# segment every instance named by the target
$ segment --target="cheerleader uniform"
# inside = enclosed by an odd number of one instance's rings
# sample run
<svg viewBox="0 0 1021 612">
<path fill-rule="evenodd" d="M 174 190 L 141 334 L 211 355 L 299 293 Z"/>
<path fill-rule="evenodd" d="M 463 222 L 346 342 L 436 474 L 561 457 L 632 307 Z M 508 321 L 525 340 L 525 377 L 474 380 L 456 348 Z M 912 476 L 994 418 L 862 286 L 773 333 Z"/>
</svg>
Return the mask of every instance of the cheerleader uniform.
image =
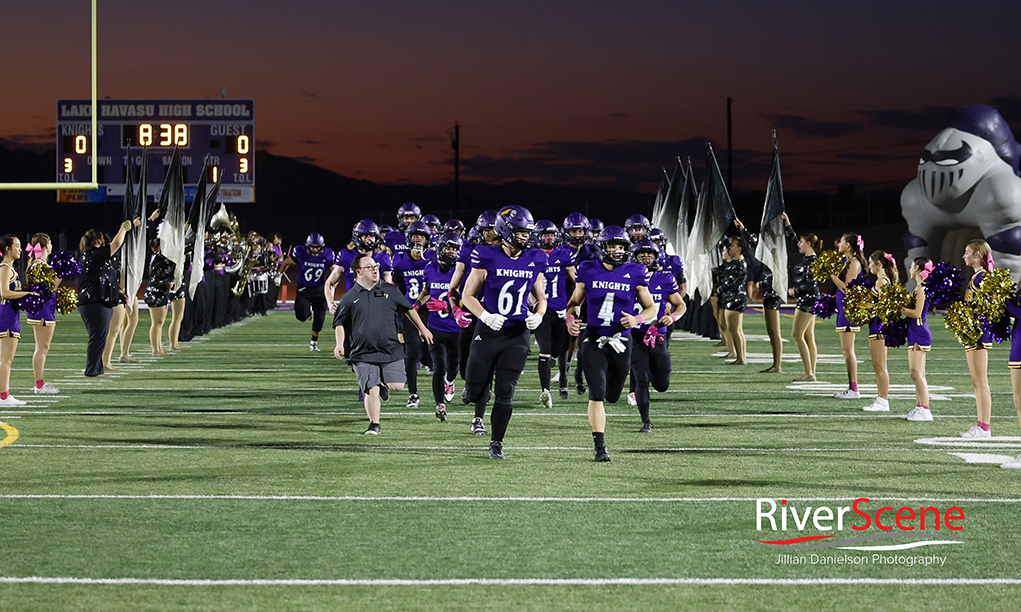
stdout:
<svg viewBox="0 0 1021 612">
<path fill-rule="evenodd" d="M 144 301 L 151 308 L 166 307 L 170 300 L 170 286 L 176 265 L 161 253 L 157 252 L 152 254 L 150 262 L 150 276 L 144 294 Z"/>
<path fill-rule="evenodd" d="M 719 282 L 719 304 L 722 309 L 743 312 L 747 306 L 748 300 L 746 285 L 748 277 L 746 262 L 742 259 L 725 263 L 720 269 Z"/>
<path fill-rule="evenodd" d="M 877 316 L 869 322 L 869 340 L 882 340 L 884 337 L 881 332 L 882 322 Z M 879 287 L 873 286 L 871 290 L 874 302 L 878 302 L 879 292 Z M 924 319 L 925 314 L 923 312 L 923 319 L 919 319 L 919 321 L 925 320 Z M 931 333 L 930 335 L 930 345 L 931 343 Z"/>
<path fill-rule="evenodd" d="M 918 319 L 909 319 L 907 331 L 907 344 L 909 351 L 917 345 L 920 351 L 927 352 L 931 349 L 932 341 L 932 335 L 927 323 L 927 305 Z M 1013 359 L 1013 349 L 1010 357 Z M 1021 362 L 1018 366 L 1021 367 Z"/>
<path fill-rule="evenodd" d="M 984 269 L 974 274 L 965 292 L 964 301 L 970 304 L 973 300 L 975 290 L 980 286 L 985 273 Z M 978 341 L 972 346 L 965 347 L 965 351 L 968 352 L 979 349 L 990 349 L 992 346 L 992 338 L 990 332 L 984 332 Z"/>
<path fill-rule="evenodd" d="M 33 314 L 26 311 L 26 319 L 29 324 L 40 326 L 56 326 L 55 316 L 57 306 L 56 295 L 54 291 L 49 298 L 45 300 L 39 312 Z"/>
<path fill-rule="evenodd" d="M 1013 300 L 1006 300 L 1005 305 L 1007 310 L 1015 319 L 1011 334 L 1011 348 L 1008 363 L 1009 369 L 1021 369 L 1021 305 L 1017 302 Z"/>
<path fill-rule="evenodd" d="M 0 298 L 0 338 L 20 338 L 20 315 L 12 300 L 8 300 Z M 21 284 L 16 272 L 11 264 L 3 263 L 0 267 L 6 266 L 10 268 L 12 272 L 12 279 L 9 288 L 12 291 L 21 291 Z"/>
<path fill-rule="evenodd" d="M 838 289 L 836 293 L 837 318 L 836 325 L 836 332 L 856 332 L 860 331 L 860 326 L 851 325 L 846 318 L 844 310 L 844 305 L 845 293 Z M 839 277 L 841 281 L 845 281 L 846 267 Z M 863 269 L 855 280 L 862 278 L 866 275 Z"/>
</svg>

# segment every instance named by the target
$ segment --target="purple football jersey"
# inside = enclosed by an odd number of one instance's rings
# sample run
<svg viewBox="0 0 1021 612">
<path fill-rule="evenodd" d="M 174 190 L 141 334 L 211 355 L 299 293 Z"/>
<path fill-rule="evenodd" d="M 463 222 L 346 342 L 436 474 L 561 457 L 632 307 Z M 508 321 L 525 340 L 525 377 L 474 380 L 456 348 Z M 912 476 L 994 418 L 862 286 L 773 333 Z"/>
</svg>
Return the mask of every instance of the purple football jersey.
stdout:
<svg viewBox="0 0 1021 612">
<path fill-rule="evenodd" d="M 424 270 L 424 282 L 431 298 L 447 303 L 448 290 L 455 266 L 450 266 L 445 273 L 437 260 L 430 260 Z M 455 321 L 449 309 L 445 311 L 429 312 L 427 327 L 436 331 L 449 332 L 459 332 L 460 328 Z"/>
<path fill-rule="evenodd" d="M 567 268 L 574 265 L 573 260 L 574 252 L 571 247 L 564 245 L 550 251 L 547 256 L 547 266 L 545 271 L 547 310 L 559 311 L 565 309 L 570 296 L 567 293 Z"/>
<path fill-rule="evenodd" d="M 576 281 L 585 285 L 587 308 L 587 330 L 595 330 L 602 336 L 611 336 L 618 333 L 626 335 L 631 331 L 623 327 L 620 322 L 622 316 L 633 313 L 636 302 L 636 292 L 638 285 L 648 285 L 646 279 L 647 267 L 631 262 L 624 263 L 612 270 L 607 270 L 602 262 L 589 260 L 581 263 L 577 268 Z"/>
<path fill-rule="evenodd" d="M 430 260 L 424 256 L 416 260 L 406 251 L 395 256 L 393 262 L 393 269 L 395 273 L 399 275 L 399 284 L 403 284 L 406 296 L 411 303 L 417 299 L 424 287 L 424 272 Z M 398 282 L 396 277 L 394 282 Z"/>
<path fill-rule="evenodd" d="M 482 291 L 486 308 L 491 312 L 505 316 L 509 320 L 524 320 L 528 313 L 528 296 L 535 282 L 536 275 L 541 274 L 545 271 L 547 256 L 545 252 L 539 249 L 530 249 L 523 252 L 516 258 L 512 259 L 505 254 L 501 246 L 479 246 L 472 255 L 472 269 L 480 268 L 486 270 L 487 274 Z"/>
<path fill-rule="evenodd" d="M 662 318 L 665 313 L 668 297 L 673 294 L 679 292 L 679 287 L 673 275 L 666 271 L 660 270 L 647 275 L 647 285 L 652 298 L 657 306 L 656 320 Z M 642 312 L 643 308 L 640 303 L 636 301 L 634 308 L 634 314 L 636 315 Z M 641 325 L 641 331 L 647 331 L 652 323 L 651 321 Z M 661 334 L 665 334 L 667 330 L 667 326 L 657 326 Z"/>
<path fill-rule="evenodd" d="M 298 245 L 293 248 L 293 259 L 297 262 L 298 272 L 297 286 L 302 287 L 321 287 L 324 283 L 329 270 L 335 259 L 332 249 L 325 247 L 317 257 L 308 253 L 305 245 Z"/>
</svg>

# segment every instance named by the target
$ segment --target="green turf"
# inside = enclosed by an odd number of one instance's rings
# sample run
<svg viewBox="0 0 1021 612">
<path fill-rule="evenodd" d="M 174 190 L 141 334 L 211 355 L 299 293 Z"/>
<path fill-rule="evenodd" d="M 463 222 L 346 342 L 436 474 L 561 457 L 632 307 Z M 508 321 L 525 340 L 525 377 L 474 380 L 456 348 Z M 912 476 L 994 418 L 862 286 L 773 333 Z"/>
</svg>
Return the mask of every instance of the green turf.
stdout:
<svg viewBox="0 0 1021 612">
<path fill-rule="evenodd" d="M 637 410 L 622 401 L 607 408 L 611 464 L 593 464 L 584 397 L 555 398 L 552 412 L 540 408 L 534 354 L 519 385 L 502 463 L 487 460 L 487 439 L 468 434 L 471 411 L 454 400 L 447 424 L 435 420 L 428 378 L 420 375 L 421 408 L 406 410 L 404 391 L 384 405 L 381 437 L 363 436 L 366 422 L 350 371 L 331 356 L 332 339 L 324 335 L 322 354 L 307 351 L 308 326 L 283 311 L 225 328 L 191 343 L 191 351 L 124 367 L 111 379 L 90 382 L 81 376 L 85 335 L 79 318 L 61 317 L 48 364 L 48 378 L 63 390 L 57 397 L 24 394 L 31 385 L 32 336 L 27 325 L 11 379 L 14 394 L 31 402 L 24 408 L 0 410 L 0 421 L 18 430 L 18 439 L 1 449 L 0 578 L 347 581 L 384 579 L 421 581 L 408 585 L 88 584 L 0 583 L 0 609 L 77 610 L 267 609 L 272 610 L 482 610 L 830 609 L 850 603 L 863 609 L 1017 609 L 1018 584 L 486 584 L 429 584 L 427 580 L 688 580 L 739 579 L 1021 580 L 1016 561 L 1021 546 L 1015 520 L 1020 475 L 988 463 L 968 463 L 951 452 L 1017 455 L 1021 440 L 999 448 L 946 447 L 916 442 L 920 438 L 951 437 L 971 426 L 975 411 L 964 353 L 934 316 L 935 349 L 927 356 L 935 422 L 911 424 L 899 418 L 915 404 L 904 351 L 890 351 L 891 414 L 862 413 L 866 402 L 830 398 L 847 381 L 831 321 L 820 321 L 817 336 L 823 356 L 818 385 L 791 385 L 801 364 L 787 361 L 784 374 L 759 374 L 767 364 L 725 366 L 707 341 L 674 340 L 672 390 L 652 396 L 653 434 L 637 434 Z M 962 531 L 925 531 L 956 536 L 963 544 L 925 547 L 883 555 L 946 557 L 943 566 L 777 564 L 778 549 L 754 541 L 821 534 L 818 530 L 756 531 L 754 498 L 791 499 L 795 508 L 847 505 L 859 496 L 875 500 L 864 507 L 960 506 L 966 514 Z M 1019 437 L 1003 346 L 990 353 L 994 435 Z M 866 393 L 874 382 L 864 335 L 859 336 L 860 381 Z M 795 554 L 871 558 L 876 553 L 823 549 Z M 143 312 L 133 354 L 147 353 L 147 317 Z M 748 314 L 746 332 L 763 335 L 763 318 Z M 757 336 L 748 342 L 750 353 L 768 354 L 769 343 Z M 862 535 L 846 528 L 840 539 Z"/>
</svg>

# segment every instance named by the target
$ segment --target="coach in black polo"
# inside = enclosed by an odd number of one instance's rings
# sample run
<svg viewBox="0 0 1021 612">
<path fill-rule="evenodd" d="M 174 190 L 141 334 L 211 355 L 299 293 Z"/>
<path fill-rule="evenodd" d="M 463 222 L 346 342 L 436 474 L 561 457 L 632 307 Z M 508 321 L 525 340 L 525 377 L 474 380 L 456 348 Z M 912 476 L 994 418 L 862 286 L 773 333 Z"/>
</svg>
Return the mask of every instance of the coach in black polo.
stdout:
<svg viewBox="0 0 1021 612">
<path fill-rule="evenodd" d="M 355 371 L 360 389 L 364 392 L 364 405 L 370 424 L 365 433 L 372 436 L 380 433 L 380 400 L 389 398 L 389 390 L 402 390 L 406 381 L 404 360 L 405 353 L 399 332 L 403 328 L 398 318 L 402 313 L 413 322 L 424 342 L 432 344 L 432 335 L 400 290 L 395 285 L 380 282 L 379 266 L 370 255 L 358 254 L 351 265 L 356 281 L 339 301 L 329 304 L 330 311 L 335 313 L 333 324 L 335 330 L 336 344 L 334 354 L 338 360 L 345 356 L 344 343 L 346 333 L 350 333 L 350 354 L 348 358 Z"/>
</svg>

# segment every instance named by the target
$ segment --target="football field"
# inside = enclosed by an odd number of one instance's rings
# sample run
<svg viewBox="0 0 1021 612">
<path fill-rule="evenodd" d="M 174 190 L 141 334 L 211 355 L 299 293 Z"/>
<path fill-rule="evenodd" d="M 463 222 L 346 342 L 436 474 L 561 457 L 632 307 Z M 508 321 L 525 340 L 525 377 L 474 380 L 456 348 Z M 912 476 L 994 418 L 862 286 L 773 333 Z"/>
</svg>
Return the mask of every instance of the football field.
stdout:
<svg viewBox="0 0 1021 612">
<path fill-rule="evenodd" d="M 363 436 L 367 423 L 350 369 L 332 357 L 332 329 L 323 330 L 322 353 L 308 352 L 309 327 L 285 311 L 248 319 L 191 342 L 189 351 L 148 358 L 148 317 L 143 312 L 132 354 L 142 359 L 104 380 L 83 378 L 85 334 L 78 314 L 60 317 L 46 372 L 61 394 L 31 395 L 31 327 L 25 324 L 10 387 L 28 406 L 0 409 L 0 610 L 774 610 L 779 609 L 1016 610 L 1021 590 L 1021 472 L 998 467 L 1021 452 L 1021 434 L 1012 401 L 1006 344 L 990 351 L 994 438 L 984 441 L 957 437 L 975 422 L 975 405 L 964 352 L 936 315 L 930 321 L 935 340 L 927 365 L 934 422 L 906 422 L 915 399 L 904 350 L 890 350 L 891 413 L 862 412 L 876 394 L 865 333 L 857 336 L 862 400 L 833 399 L 847 384 L 833 321 L 818 321 L 819 383 L 791 383 L 802 370 L 793 342 L 784 342 L 784 374 L 760 374 L 770 360 L 763 318 L 749 311 L 744 319 L 752 365 L 725 365 L 711 342 L 677 332 L 671 343 L 673 372 L 670 391 L 652 394 L 652 434 L 638 434 L 638 411 L 624 400 L 607 406 L 610 464 L 594 463 L 584 397 L 575 392 L 548 411 L 540 406 L 535 347 L 517 389 L 503 462 L 488 460 L 488 437 L 470 435 L 471 408 L 451 401 L 446 424 L 435 419 L 429 377 L 419 371 L 420 408 L 406 409 L 407 392 L 397 392 L 383 405 L 382 436 Z"/>
</svg>

